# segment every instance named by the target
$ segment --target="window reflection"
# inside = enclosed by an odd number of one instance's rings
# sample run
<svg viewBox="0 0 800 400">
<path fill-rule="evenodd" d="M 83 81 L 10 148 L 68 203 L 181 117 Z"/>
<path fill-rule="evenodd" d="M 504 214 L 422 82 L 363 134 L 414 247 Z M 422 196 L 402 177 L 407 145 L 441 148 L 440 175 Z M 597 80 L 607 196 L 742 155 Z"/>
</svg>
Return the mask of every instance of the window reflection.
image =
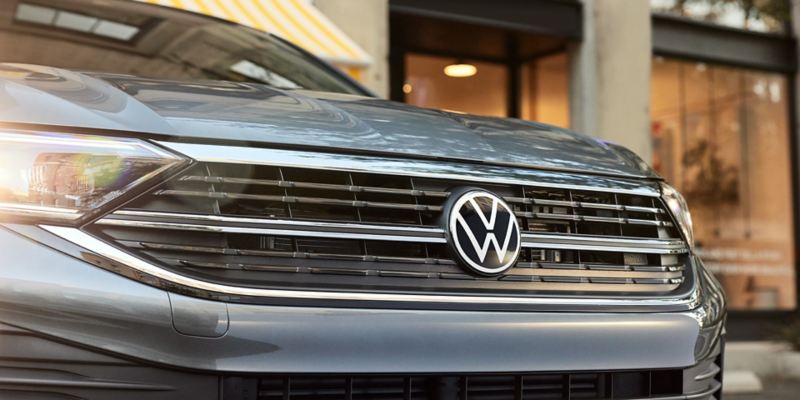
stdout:
<svg viewBox="0 0 800 400">
<path fill-rule="evenodd" d="M 522 89 L 521 108 L 521 118 L 554 125 L 569 128 L 569 70 L 567 56 L 564 52 L 553 55 L 539 58 L 523 65 L 521 72 Z"/>
<path fill-rule="evenodd" d="M 408 54 L 406 60 L 406 102 L 422 107 L 442 109 L 473 114 L 493 116 L 507 116 L 508 109 L 507 80 L 507 70 L 504 65 L 486 62 L 468 61 L 477 68 L 476 73 L 468 77 L 455 77 L 447 76 L 444 72 L 445 67 L 458 61 L 452 58 L 415 54 Z"/>
<path fill-rule="evenodd" d="M 795 309 L 795 269 L 789 143 L 787 81 L 784 75 L 665 59 L 657 56 L 653 64 L 652 91 L 652 134 L 654 146 L 654 167 L 685 194 L 692 211 L 699 250 L 707 265 L 718 275 L 730 298 L 731 307 L 735 309 Z"/>
<path fill-rule="evenodd" d="M 407 102 L 414 105 L 480 115 L 508 117 L 509 107 L 508 81 L 509 77 L 509 65 L 499 63 L 483 62 L 468 60 L 471 65 L 476 67 L 476 74 L 466 77 L 449 77 L 443 70 L 452 63 L 464 61 L 451 58 L 410 53 L 406 58 L 406 79 L 403 89 Z M 524 119 L 565 127 L 569 127 L 569 70 L 567 56 L 564 52 L 537 58 L 521 65 L 519 71 L 519 116 Z"/>
<path fill-rule="evenodd" d="M 197 14 L 147 4 L 95 2 L 90 8 L 68 0 L 51 0 L 46 2 L 0 2 L 0 61 L 53 66 L 76 70 L 117 73 L 172 80 L 224 80 L 263 83 L 285 89 L 305 89 L 346 93 L 362 94 L 359 89 L 306 54 L 274 36 L 245 27 L 235 25 Z"/>
</svg>

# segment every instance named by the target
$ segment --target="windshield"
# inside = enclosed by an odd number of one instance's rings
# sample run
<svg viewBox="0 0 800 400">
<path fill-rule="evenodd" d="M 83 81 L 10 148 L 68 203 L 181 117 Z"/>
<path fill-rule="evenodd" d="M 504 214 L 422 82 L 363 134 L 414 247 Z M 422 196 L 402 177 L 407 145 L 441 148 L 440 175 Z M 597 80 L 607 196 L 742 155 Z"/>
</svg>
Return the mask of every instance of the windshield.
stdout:
<svg viewBox="0 0 800 400">
<path fill-rule="evenodd" d="M 128 74 L 152 78 L 175 80 L 221 80 L 257 82 L 285 89 L 303 89 L 354 94 L 366 94 L 363 90 L 332 68 L 305 52 L 274 36 L 246 27 L 200 15 L 168 8 L 125 0 L 99 2 L 86 0 L 14 0 L 0 2 L 0 62 L 29 63 L 78 70 Z"/>
</svg>

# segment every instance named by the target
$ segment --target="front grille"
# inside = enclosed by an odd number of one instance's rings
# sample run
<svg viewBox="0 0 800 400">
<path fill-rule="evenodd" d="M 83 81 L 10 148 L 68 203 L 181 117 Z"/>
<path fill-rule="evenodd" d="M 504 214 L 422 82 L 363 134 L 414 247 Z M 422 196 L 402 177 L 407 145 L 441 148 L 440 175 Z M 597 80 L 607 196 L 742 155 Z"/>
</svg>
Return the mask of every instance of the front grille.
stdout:
<svg viewBox="0 0 800 400">
<path fill-rule="evenodd" d="M 257 288 L 414 293 L 490 294 L 521 296 L 551 293 L 658 296 L 672 293 L 687 282 L 687 248 L 657 195 L 603 189 L 591 190 L 444 179 L 318 169 L 202 162 L 88 228 L 94 233 L 165 268 L 203 280 Z M 448 248 L 442 222 L 445 206 L 453 188 L 478 187 L 497 193 L 514 209 L 523 233 L 523 249 L 518 264 L 500 277 L 486 277 L 470 273 L 456 263 Z"/>
<path fill-rule="evenodd" d="M 711 379 L 696 385 L 693 374 L 698 371 L 699 366 L 686 370 L 676 369 L 607 372 L 441 375 L 283 375 L 256 377 L 223 377 L 223 399 L 282 400 L 395 400 L 552 400 L 581 399 L 590 400 L 613 399 L 668 399 L 689 398 L 701 400 L 711 400 L 716 399 L 720 389 L 719 381 Z M 684 378 L 692 382 L 684 388 Z"/>
</svg>

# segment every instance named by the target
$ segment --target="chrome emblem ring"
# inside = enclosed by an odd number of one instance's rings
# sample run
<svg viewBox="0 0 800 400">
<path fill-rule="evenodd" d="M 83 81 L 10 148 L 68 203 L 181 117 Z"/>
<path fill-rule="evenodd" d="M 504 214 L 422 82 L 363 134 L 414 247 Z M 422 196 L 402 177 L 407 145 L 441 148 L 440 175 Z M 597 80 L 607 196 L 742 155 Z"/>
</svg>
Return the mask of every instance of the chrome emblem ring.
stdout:
<svg viewBox="0 0 800 400">
<path fill-rule="evenodd" d="M 495 275 L 503 273 L 514 265 L 519 257 L 521 246 L 521 235 L 517 219 L 512 209 L 499 197 L 489 192 L 481 190 L 472 190 L 464 193 L 454 202 L 450 210 L 448 219 L 450 243 L 461 264 L 475 272 L 485 275 Z"/>
</svg>

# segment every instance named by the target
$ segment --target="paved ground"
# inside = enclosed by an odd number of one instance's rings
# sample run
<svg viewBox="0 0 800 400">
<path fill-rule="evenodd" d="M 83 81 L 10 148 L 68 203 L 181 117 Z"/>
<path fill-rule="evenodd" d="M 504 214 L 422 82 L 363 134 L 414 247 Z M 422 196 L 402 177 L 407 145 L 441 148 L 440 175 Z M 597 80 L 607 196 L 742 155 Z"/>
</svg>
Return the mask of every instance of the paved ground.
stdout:
<svg viewBox="0 0 800 400">
<path fill-rule="evenodd" d="M 726 395 L 722 397 L 726 400 L 793 400 L 800 399 L 800 381 L 765 381 L 763 384 L 765 389 L 763 393 L 748 395 Z"/>
</svg>

